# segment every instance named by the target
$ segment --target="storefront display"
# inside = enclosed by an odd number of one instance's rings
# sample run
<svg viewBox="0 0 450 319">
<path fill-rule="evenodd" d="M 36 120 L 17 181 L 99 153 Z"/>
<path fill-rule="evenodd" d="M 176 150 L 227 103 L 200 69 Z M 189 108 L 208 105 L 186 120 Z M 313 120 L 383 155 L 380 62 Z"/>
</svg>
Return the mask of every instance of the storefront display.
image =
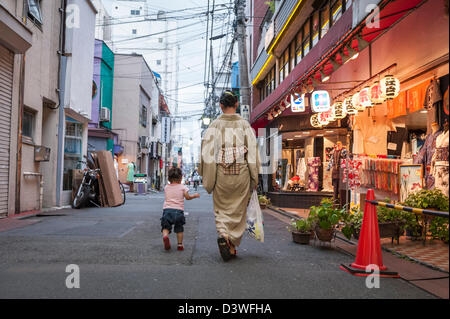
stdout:
<svg viewBox="0 0 450 319">
<path fill-rule="evenodd" d="M 321 162 L 319 157 L 311 157 L 309 158 L 308 159 L 308 172 L 309 176 L 308 185 L 308 191 L 313 191 L 317 192 L 319 189 L 319 166 L 321 166 Z"/>
<path fill-rule="evenodd" d="M 432 172 L 431 173 L 435 181 L 435 187 L 443 192 L 447 197 L 449 194 L 449 138 L 448 121 L 446 124 L 445 132 L 437 137 L 436 142 L 436 149 L 433 155 L 431 164 L 432 168 Z"/>
</svg>

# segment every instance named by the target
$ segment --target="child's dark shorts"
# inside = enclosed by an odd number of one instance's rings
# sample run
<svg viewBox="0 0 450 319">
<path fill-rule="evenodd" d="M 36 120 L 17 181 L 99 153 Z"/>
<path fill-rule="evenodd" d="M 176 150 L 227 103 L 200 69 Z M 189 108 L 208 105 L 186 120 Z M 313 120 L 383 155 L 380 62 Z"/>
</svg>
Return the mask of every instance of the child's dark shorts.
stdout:
<svg viewBox="0 0 450 319">
<path fill-rule="evenodd" d="M 172 227 L 174 224 L 174 231 L 175 233 L 179 233 L 184 231 L 185 218 L 183 210 L 175 209 L 168 208 L 163 210 L 163 215 L 161 219 L 161 226 L 162 230 L 161 231 L 164 229 L 169 230 L 169 233 L 173 232 L 172 231 Z"/>
</svg>

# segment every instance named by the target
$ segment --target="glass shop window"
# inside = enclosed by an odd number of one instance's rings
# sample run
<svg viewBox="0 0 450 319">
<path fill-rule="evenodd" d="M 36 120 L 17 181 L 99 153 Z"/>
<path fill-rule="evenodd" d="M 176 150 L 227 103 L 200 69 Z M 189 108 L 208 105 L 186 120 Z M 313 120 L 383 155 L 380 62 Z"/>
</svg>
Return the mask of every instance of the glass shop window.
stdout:
<svg viewBox="0 0 450 319">
<path fill-rule="evenodd" d="M 312 22 L 313 35 L 312 40 L 312 46 L 310 47 L 313 47 L 318 43 L 319 39 L 319 32 L 320 28 L 319 17 L 319 11 L 315 11 L 313 15 Z"/>
<path fill-rule="evenodd" d="M 327 6 L 326 4 L 325 8 L 320 11 L 321 19 L 321 38 L 327 33 L 329 29 L 330 23 L 329 19 L 330 19 L 329 13 L 330 13 L 328 4 Z"/>
<path fill-rule="evenodd" d="M 342 0 L 338 0 L 334 2 L 332 6 L 332 24 L 334 25 L 338 19 L 342 16 Z"/>
<path fill-rule="evenodd" d="M 303 30 L 303 52 L 303 56 L 305 56 L 309 53 L 310 49 L 310 20 L 309 18 L 305 24 L 304 23 Z"/>
</svg>

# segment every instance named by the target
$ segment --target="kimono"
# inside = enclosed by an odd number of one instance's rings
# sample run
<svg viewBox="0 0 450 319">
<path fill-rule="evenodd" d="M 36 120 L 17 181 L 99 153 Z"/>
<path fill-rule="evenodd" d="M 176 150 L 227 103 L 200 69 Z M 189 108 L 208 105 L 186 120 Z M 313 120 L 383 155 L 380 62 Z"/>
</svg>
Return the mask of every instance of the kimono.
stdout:
<svg viewBox="0 0 450 319">
<path fill-rule="evenodd" d="M 431 174 L 433 175 L 435 182 L 435 188 L 439 189 L 447 196 L 449 196 L 449 130 L 440 135 L 436 139 L 436 149 L 433 155 L 431 163 Z"/>
<path fill-rule="evenodd" d="M 435 151 L 436 147 L 436 140 L 438 136 L 443 132 L 439 131 L 427 135 L 425 142 L 414 160 L 414 164 L 423 164 L 424 177 L 425 187 L 427 189 L 433 189 L 434 187 L 435 179 L 432 173 L 427 170 L 427 166 L 431 166 L 432 157 Z"/>
<path fill-rule="evenodd" d="M 246 211 L 253 189 L 257 187 L 260 167 L 260 161 L 258 148 L 255 135 L 249 123 L 237 114 L 222 114 L 218 119 L 211 123 L 202 140 L 199 173 L 202 177 L 204 187 L 207 192 L 213 194 L 213 200 L 216 228 L 219 236 L 226 235 L 234 246 L 239 246 L 246 227 Z"/>
</svg>

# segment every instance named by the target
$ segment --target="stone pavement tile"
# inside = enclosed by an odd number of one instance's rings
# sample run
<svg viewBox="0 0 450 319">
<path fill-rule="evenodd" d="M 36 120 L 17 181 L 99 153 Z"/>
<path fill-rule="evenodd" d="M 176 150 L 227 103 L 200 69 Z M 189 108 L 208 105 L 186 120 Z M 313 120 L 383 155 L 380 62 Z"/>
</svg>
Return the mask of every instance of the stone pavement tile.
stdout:
<svg viewBox="0 0 450 319">
<path fill-rule="evenodd" d="M 400 239 L 400 244 L 391 243 L 390 239 L 385 238 L 381 239 L 382 247 L 389 250 L 409 257 L 413 259 L 435 267 L 448 273 L 449 269 L 448 261 L 449 259 L 449 245 L 435 239 L 434 241 L 428 240 L 424 245 L 422 241 L 411 241 L 402 236 Z"/>
</svg>

